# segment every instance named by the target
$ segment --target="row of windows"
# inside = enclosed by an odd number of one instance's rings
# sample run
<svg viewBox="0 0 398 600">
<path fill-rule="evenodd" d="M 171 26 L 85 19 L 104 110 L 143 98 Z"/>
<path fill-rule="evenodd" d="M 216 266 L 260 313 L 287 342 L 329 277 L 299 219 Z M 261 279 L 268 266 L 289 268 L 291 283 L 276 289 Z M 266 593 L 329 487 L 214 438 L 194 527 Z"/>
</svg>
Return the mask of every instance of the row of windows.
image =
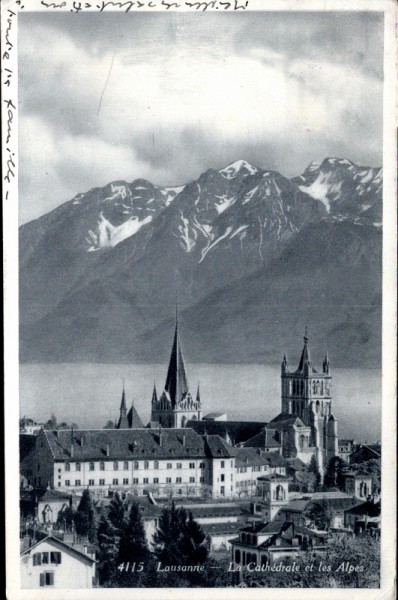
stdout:
<svg viewBox="0 0 398 600">
<path fill-rule="evenodd" d="M 133 469 L 137 470 L 141 468 L 147 470 L 151 468 L 155 469 L 159 469 L 159 461 L 153 461 L 153 468 L 150 461 L 144 461 L 142 465 L 139 461 L 134 461 L 133 465 Z M 119 470 L 119 463 L 121 470 L 129 470 L 129 462 L 124 460 L 122 464 L 117 461 L 113 461 L 113 470 Z M 89 470 L 92 471 L 96 469 L 96 462 L 89 462 Z M 76 471 L 81 471 L 81 463 L 79 462 L 73 463 Z M 105 462 L 100 460 L 99 465 L 99 470 L 105 470 Z M 71 463 L 65 463 L 65 471 L 71 471 Z M 189 463 L 189 468 L 193 469 L 197 468 L 195 462 Z M 176 463 L 175 468 L 180 469 L 184 468 L 182 463 Z M 173 463 L 167 463 L 166 466 L 167 469 L 173 469 Z M 205 464 L 206 463 L 202 462 L 198 465 L 200 469 L 205 469 Z M 40 465 L 38 463 L 38 470 L 40 469 Z M 58 469 L 59 473 L 62 469 Z"/>
<path fill-rule="evenodd" d="M 34 554 L 33 555 L 33 565 L 35 566 L 45 564 L 61 564 L 61 552 L 39 552 Z"/>
<path fill-rule="evenodd" d="M 251 472 L 261 472 L 261 470 L 265 471 L 265 472 L 269 470 L 269 466 L 267 465 L 262 465 L 264 466 L 259 465 L 257 466 L 255 466 L 251 467 Z M 250 467 L 237 467 L 237 472 L 240 473 L 245 473 L 249 471 Z"/>
<path fill-rule="evenodd" d="M 123 478 L 120 482 L 120 484 L 125 485 L 129 485 L 130 481 L 128 478 Z M 72 485 L 79 487 L 81 486 L 81 479 L 76 479 Z M 112 485 L 119 485 L 119 478 L 112 478 Z M 88 480 L 88 485 L 92 486 L 96 485 L 94 478 Z M 172 484 L 172 477 L 166 477 L 165 482 L 167 484 Z M 155 484 L 159 484 L 160 482 L 159 478 L 155 477 L 151 483 Z M 132 481 L 133 485 L 140 483 L 139 478 L 133 478 Z M 175 477 L 175 483 L 182 483 L 182 477 Z M 145 484 L 150 484 L 149 478 L 143 478 L 142 483 Z M 71 480 L 65 480 L 65 486 L 70 488 L 71 484 Z M 98 485 L 105 485 L 105 479 L 99 479 Z M 189 479 L 189 483 L 195 483 L 196 478 L 192 476 Z M 199 479 L 200 483 L 204 483 L 206 478 L 200 477 Z M 57 486 L 61 487 L 61 482 L 59 482 Z"/>
</svg>

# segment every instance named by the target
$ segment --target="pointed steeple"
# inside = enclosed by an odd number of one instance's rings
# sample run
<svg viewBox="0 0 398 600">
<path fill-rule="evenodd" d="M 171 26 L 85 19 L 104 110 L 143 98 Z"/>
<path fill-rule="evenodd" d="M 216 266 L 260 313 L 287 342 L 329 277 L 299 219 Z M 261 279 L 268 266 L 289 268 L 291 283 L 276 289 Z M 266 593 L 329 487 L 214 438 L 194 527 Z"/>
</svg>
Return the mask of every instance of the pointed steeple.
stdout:
<svg viewBox="0 0 398 600">
<path fill-rule="evenodd" d="M 200 382 L 198 382 L 197 392 L 196 396 L 196 400 L 199 404 L 200 402 Z"/>
<path fill-rule="evenodd" d="M 329 362 L 328 353 L 326 353 L 325 358 L 323 362 L 323 373 L 328 374 L 330 373 L 330 366 Z"/>
<path fill-rule="evenodd" d="M 309 368 L 311 364 L 310 361 L 310 357 L 308 347 L 308 342 L 309 338 L 308 337 L 307 326 L 305 330 L 304 341 L 304 345 L 298 369 L 296 370 L 299 372 L 309 371 Z"/>
<path fill-rule="evenodd" d="M 152 397 L 152 404 L 153 404 L 157 403 L 158 399 L 157 397 L 157 393 L 155 381 L 154 382 Z"/>
<path fill-rule="evenodd" d="M 123 386 L 121 403 L 120 408 L 120 415 L 118 423 L 116 427 L 118 429 L 127 429 L 128 427 L 127 411 L 125 395 L 124 379 L 123 381 Z"/>
<path fill-rule="evenodd" d="M 175 406 L 177 402 L 181 399 L 183 395 L 189 391 L 188 383 L 186 373 L 179 335 L 178 324 L 178 304 L 176 310 L 176 323 L 174 339 L 169 364 L 165 386 L 165 390 L 168 394 L 171 400 L 172 406 Z"/>
</svg>

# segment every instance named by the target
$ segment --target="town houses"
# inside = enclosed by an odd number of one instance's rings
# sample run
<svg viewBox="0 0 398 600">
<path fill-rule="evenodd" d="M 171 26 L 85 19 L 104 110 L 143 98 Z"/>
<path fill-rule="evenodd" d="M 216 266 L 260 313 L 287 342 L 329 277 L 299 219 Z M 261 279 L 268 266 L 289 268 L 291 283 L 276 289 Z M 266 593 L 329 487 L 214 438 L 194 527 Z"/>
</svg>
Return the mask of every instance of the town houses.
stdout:
<svg viewBox="0 0 398 600">
<path fill-rule="evenodd" d="M 43 426 L 39 429 L 28 419 L 22 420 L 20 461 L 21 483 L 25 491 L 21 498 L 21 510 L 28 519 L 34 515 L 35 522 L 47 532 L 41 553 L 65 553 L 64 563 L 74 561 L 81 571 L 81 577 L 91 581 L 92 562 L 77 549 L 69 550 L 53 539 L 52 531 L 66 507 L 76 507 L 85 489 L 89 490 L 98 510 L 102 512 L 117 491 L 129 500 L 140 502 L 149 546 L 153 540 L 162 505 L 172 498 L 181 506 L 195 507 L 193 512 L 206 533 L 212 550 L 231 548 L 233 566 L 267 564 L 310 548 L 314 552 L 324 552 L 327 530 L 351 531 L 370 527 L 376 530 L 380 524 L 380 510 L 371 476 L 357 471 L 354 466 L 340 475 L 344 481 L 342 490 L 317 492 L 307 480 L 310 472 L 322 483 L 331 460 L 339 460 L 339 450 L 346 461 L 353 455 L 357 462 L 378 456 L 373 446 L 358 446 L 351 440 L 338 440 L 338 422 L 332 413 L 331 371 L 327 353 L 319 371 L 311 362 L 307 331 L 297 369 L 290 369 L 287 357 L 283 357 L 281 368 L 281 412 L 270 421 L 229 421 L 225 412 L 203 414 L 203 403 L 198 385 L 195 395 L 191 393 L 181 343 L 177 316 L 165 386 L 159 397 L 155 385 L 150 402 L 151 414 L 149 423 L 145 426 L 134 405 L 127 407 L 125 390 L 123 385 L 118 418 L 113 428 L 86 429 Z M 37 579 L 40 585 L 51 585 L 54 576 L 35 568 L 33 551 L 25 549 L 21 557 L 28 587 Z M 60 580 L 62 568 L 58 565 L 56 569 Z"/>
</svg>

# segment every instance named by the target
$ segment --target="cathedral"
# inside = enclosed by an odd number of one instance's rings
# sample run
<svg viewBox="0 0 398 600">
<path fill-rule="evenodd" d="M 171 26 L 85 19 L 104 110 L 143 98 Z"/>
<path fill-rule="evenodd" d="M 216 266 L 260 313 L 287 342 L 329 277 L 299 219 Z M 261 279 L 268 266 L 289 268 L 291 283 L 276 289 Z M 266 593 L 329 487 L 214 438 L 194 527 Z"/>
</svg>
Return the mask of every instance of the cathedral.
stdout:
<svg viewBox="0 0 398 600">
<path fill-rule="evenodd" d="M 304 337 L 304 345 L 297 370 L 290 370 L 286 355 L 283 358 L 281 369 L 281 413 L 268 423 L 219 420 L 210 419 L 211 414 L 202 419 L 202 406 L 198 387 L 195 400 L 190 392 L 179 333 L 178 313 L 177 312 L 174 337 L 164 389 L 159 398 L 154 384 L 151 405 L 151 416 L 148 428 L 163 427 L 177 429 L 187 427 L 194 429 L 200 436 L 209 433 L 221 436 L 230 444 L 242 447 L 247 446 L 257 446 L 264 451 L 276 451 L 286 458 L 297 458 L 308 465 L 314 456 L 322 480 L 330 459 L 338 455 L 338 424 L 332 413 L 331 376 L 328 355 L 325 356 L 321 373 L 313 367 L 310 357 L 307 331 Z M 127 413 L 124 388 L 123 390 L 119 420 L 115 428 L 121 429 L 142 428 L 143 424 L 133 405 Z M 266 447 L 258 441 L 268 439 Z"/>
<path fill-rule="evenodd" d="M 286 355 L 284 356 L 281 367 L 281 413 L 271 421 L 270 426 L 275 426 L 280 432 L 284 456 L 298 457 L 304 462 L 308 464 L 314 455 L 317 466 L 322 479 L 329 462 L 334 456 L 338 456 L 338 424 L 332 413 L 331 378 L 329 359 L 327 353 L 323 362 L 322 372 L 318 372 L 312 365 L 308 345 L 308 336 L 306 331 L 304 338 L 304 345 L 297 370 L 290 371 Z"/>
</svg>

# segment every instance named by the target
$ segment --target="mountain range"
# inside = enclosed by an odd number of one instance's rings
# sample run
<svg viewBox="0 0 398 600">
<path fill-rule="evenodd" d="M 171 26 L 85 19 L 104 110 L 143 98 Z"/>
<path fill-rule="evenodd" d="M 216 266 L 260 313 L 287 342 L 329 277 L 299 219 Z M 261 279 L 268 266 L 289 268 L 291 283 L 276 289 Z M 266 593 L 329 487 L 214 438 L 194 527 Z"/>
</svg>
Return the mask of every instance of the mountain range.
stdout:
<svg viewBox="0 0 398 600">
<path fill-rule="evenodd" d="M 357 166 L 347 159 L 329 158 L 321 162 L 312 162 L 302 175 L 289 179 L 279 173 L 239 160 L 220 170 L 210 169 L 182 187 L 160 187 L 145 180 L 119 181 L 82 193 L 43 216 L 19 227 L 20 271 L 20 358 L 22 362 L 165 362 L 169 353 L 177 297 L 180 309 L 181 333 L 188 362 L 277 363 L 285 350 L 294 362 L 300 352 L 301 338 L 307 325 L 314 356 L 328 349 L 332 365 L 352 367 L 379 367 L 381 356 L 382 192 L 382 168 Z"/>
</svg>

